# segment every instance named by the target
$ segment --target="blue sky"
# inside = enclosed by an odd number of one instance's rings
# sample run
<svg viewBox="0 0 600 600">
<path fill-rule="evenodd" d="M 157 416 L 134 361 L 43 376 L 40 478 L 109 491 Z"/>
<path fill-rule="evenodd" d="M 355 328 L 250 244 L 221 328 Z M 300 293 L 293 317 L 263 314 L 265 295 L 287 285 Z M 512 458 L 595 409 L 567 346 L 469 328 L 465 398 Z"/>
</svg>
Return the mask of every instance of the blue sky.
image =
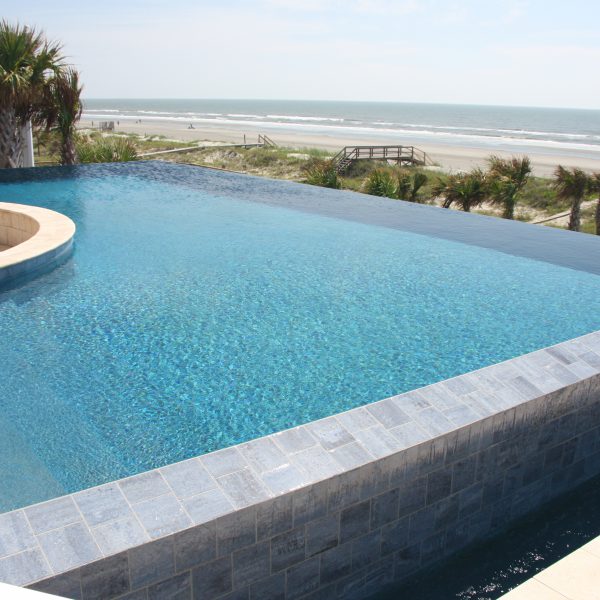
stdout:
<svg viewBox="0 0 600 600">
<path fill-rule="evenodd" d="M 469 103 L 600 108 L 600 34 L 600 3 L 596 0 L 449 0 L 223 0 L 216 2 L 181 0 L 107 0 L 100 2 L 55 0 L 3 1 L 2 18 L 41 27 L 50 38 L 61 40 L 71 61 L 82 71 L 88 97 L 269 98 Z"/>
</svg>

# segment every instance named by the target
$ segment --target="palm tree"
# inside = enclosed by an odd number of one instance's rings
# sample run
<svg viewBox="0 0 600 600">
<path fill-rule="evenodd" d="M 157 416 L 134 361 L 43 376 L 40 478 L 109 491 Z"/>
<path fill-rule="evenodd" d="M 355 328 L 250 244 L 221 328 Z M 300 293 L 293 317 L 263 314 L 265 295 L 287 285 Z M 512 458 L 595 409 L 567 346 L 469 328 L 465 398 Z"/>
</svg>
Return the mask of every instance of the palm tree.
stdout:
<svg viewBox="0 0 600 600">
<path fill-rule="evenodd" d="M 30 121 L 38 122 L 42 120 L 40 115 L 49 79 L 60 72 L 62 65 L 61 46 L 47 41 L 43 35 L 30 28 L 18 25 L 12 26 L 5 21 L 0 21 L 0 168 L 15 167 L 23 165 L 23 127 Z"/>
<path fill-rule="evenodd" d="M 598 197 L 595 214 L 596 234 L 600 236 L 600 173 L 593 173 L 589 178 L 589 188 L 590 192 L 595 193 Z"/>
<path fill-rule="evenodd" d="M 517 201 L 517 196 L 527 183 L 531 172 L 531 168 L 530 159 L 526 156 L 521 158 L 513 157 L 510 159 L 504 159 L 495 155 L 493 155 L 488 158 L 489 168 L 491 197 L 494 202 L 503 206 L 503 217 L 509 219 L 514 219 L 514 212 Z"/>
<path fill-rule="evenodd" d="M 419 191 L 428 181 L 428 177 L 423 173 L 418 171 L 411 174 L 403 172 L 399 173 L 396 194 L 398 199 L 413 202 L 420 202 Z"/>
<path fill-rule="evenodd" d="M 589 179 L 585 172 L 578 168 L 574 168 L 568 169 L 560 165 L 556 169 L 554 174 L 555 178 L 554 186 L 557 192 L 557 197 L 563 200 L 567 200 L 571 202 L 571 213 L 568 226 L 568 230 L 579 231 L 581 222 L 581 204 L 587 192 L 589 183 Z"/>
<path fill-rule="evenodd" d="M 472 208 L 481 205 L 487 197 L 489 192 L 486 177 L 481 169 L 475 168 L 471 172 L 451 175 L 444 181 L 440 180 L 433 190 L 434 196 L 440 196 L 444 198 L 443 207 L 450 208 L 453 204 L 457 204 L 464 212 L 470 212 Z"/>
<path fill-rule="evenodd" d="M 44 114 L 46 122 L 55 126 L 61 137 L 61 145 L 60 150 L 62 165 L 71 165 L 77 163 L 77 158 L 75 146 L 75 126 L 81 115 L 82 111 L 81 95 L 82 91 L 78 72 L 71 68 L 67 68 L 49 81 Z"/>
</svg>

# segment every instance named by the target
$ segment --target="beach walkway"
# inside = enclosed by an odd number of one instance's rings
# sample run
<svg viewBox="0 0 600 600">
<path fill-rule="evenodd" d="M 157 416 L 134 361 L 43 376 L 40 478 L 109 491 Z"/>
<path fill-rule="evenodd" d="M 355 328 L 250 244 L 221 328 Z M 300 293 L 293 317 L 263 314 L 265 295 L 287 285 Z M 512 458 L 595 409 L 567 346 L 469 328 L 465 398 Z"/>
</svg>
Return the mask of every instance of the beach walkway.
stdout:
<svg viewBox="0 0 600 600">
<path fill-rule="evenodd" d="M 337 154 L 333 157 L 332 162 L 336 171 L 340 173 L 344 172 L 350 165 L 359 160 L 380 160 L 388 162 L 394 162 L 400 166 L 404 165 L 409 166 L 425 166 L 434 164 L 425 152 L 413 146 L 391 145 L 372 145 L 370 146 L 346 146 Z"/>
</svg>

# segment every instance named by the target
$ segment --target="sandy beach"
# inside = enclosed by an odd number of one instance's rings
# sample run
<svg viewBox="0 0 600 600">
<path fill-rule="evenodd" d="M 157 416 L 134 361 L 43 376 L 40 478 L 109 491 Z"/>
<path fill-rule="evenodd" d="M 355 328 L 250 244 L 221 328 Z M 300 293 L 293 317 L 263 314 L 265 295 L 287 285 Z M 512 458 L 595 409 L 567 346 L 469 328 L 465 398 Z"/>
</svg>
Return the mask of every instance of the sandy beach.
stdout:
<svg viewBox="0 0 600 600">
<path fill-rule="evenodd" d="M 115 131 L 145 135 L 161 135 L 171 139 L 195 142 L 199 141 L 233 143 L 256 142 L 259 133 L 265 133 L 279 145 L 297 148 L 319 148 L 334 151 L 350 145 L 398 144 L 398 139 L 374 134 L 359 137 L 339 134 L 332 136 L 325 134 L 316 135 L 282 129 L 276 131 L 247 127 L 232 128 L 231 126 L 196 124 L 193 129 L 189 129 L 189 123 L 155 119 L 138 122 L 131 120 L 121 120 L 119 124 L 115 123 Z M 511 156 L 510 152 L 495 149 L 491 146 L 485 148 L 441 143 L 436 144 L 417 142 L 408 137 L 402 141 L 402 145 L 413 145 L 427 152 L 435 163 L 448 170 L 466 170 L 476 166 L 485 166 L 486 158 L 493 153 L 502 156 Z M 527 151 L 535 174 L 539 176 L 551 176 L 557 164 L 579 167 L 587 171 L 600 171 L 600 157 L 596 159 L 567 154 L 536 152 Z M 80 128 L 89 128 L 93 125 L 91 119 L 83 118 L 80 122 Z"/>
</svg>

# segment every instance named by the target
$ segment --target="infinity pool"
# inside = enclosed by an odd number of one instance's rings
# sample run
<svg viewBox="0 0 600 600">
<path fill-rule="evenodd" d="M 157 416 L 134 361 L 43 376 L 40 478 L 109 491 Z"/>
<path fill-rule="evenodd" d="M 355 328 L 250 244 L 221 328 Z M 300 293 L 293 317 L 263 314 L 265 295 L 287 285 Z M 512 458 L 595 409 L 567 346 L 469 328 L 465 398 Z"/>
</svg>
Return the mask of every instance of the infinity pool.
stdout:
<svg viewBox="0 0 600 600">
<path fill-rule="evenodd" d="M 600 276 L 433 236 L 275 206 L 270 200 L 320 193 L 313 188 L 191 168 L 149 163 L 141 165 L 43 169 L 0 183 L 0 200 L 42 206 L 64 213 L 77 223 L 73 256 L 51 272 L 0 290 L 0 511 L 15 508 L 248 440 L 456 375 L 600 329 Z M 358 204 L 367 197 L 345 194 Z"/>
</svg>

